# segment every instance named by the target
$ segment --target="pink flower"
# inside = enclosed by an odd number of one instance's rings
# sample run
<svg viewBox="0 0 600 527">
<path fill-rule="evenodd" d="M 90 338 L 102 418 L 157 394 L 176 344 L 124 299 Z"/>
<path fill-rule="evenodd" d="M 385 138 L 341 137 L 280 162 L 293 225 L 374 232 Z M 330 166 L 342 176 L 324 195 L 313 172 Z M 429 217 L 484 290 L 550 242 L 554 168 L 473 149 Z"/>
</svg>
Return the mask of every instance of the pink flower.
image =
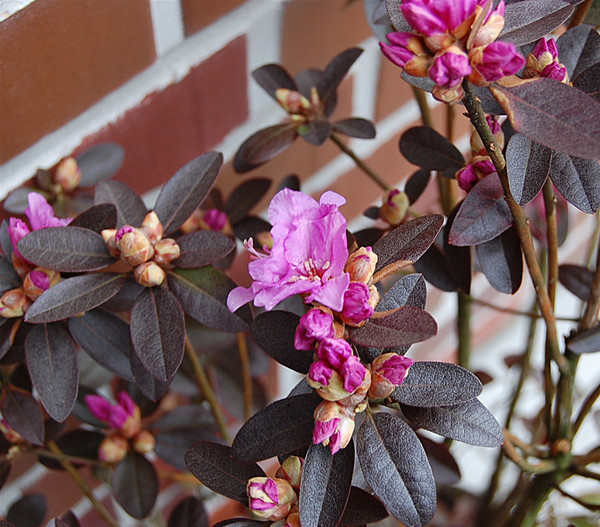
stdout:
<svg viewBox="0 0 600 527">
<path fill-rule="evenodd" d="M 230 292 L 227 301 L 228 308 L 233 312 L 246 303 L 253 300 L 255 305 L 270 310 L 283 300 L 296 294 L 303 294 L 307 303 L 318 302 L 336 311 L 342 310 L 343 296 L 351 279 L 344 269 L 348 256 L 346 236 L 346 220 L 337 208 L 345 203 L 345 199 L 331 190 L 323 194 L 318 203 L 308 195 L 285 188 L 274 196 L 269 207 L 269 217 L 273 225 L 270 232 L 273 240 L 273 246 L 269 252 L 262 254 L 254 250 L 251 241 L 246 242 L 246 246 L 253 255 L 248 267 L 249 273 L 254 281 L 250 288 L 238 287 Z"/>
<path fill-rule="evenodd" d="M 382 42 L 379 43 L 382 53 L 394 64 L 402 68 L 414 57 L 415 53 L 409 49 L 409 42 L 416 37 L 413 33 L 405 32 L 395 32 L 386 35 L 386 37 L 390 43 L 389 44 Z"/>
<path fill-rule="evenodd" d="M 309 351 L 323 339 L 330 338 L 336 334 L 333 325 L 333 317 L 330 313 L 318 308 L 310 309 L 305 315 L 303 315 L 300 319 L 295 335 L 295 340 L 294 345 L 297 350 L 305 350 Z"/>
<path fill-rule="evenodd" d="M 471 60 L 472 65 L 475 70 L 469 80 L 477 85 L 483 85 L 500 79 L 506 76 L 514 74 L 520 70 L 525 64 L 525 60 L 519 53 L 512 43 L 501 41 L 496 41 L 482 48 L 474 48 L 469 55 Z"/>
<path fill-rule="evenodd" d="M 286 479 L 278 478 L 254 477 L 249 480 L 247 486 L 247 492 L 249 499 L 249 507 L 251 511 L 256 518 L 274 521 L 281 520 L 286 517 L 297 500 L 297 496 L 291 485 Z"/>
<path fill-rule="evenodd" d="M 430 36 L 441 33 L 450 33 L 455 31 L 466 22 L 474 15 L 476 6 L 483 0 L 448 0 L 404 0 L 400 6 L 403 14 L 408 23 L 416 30 L 426 36 Z"/>
<path fill-rule="evenodd" d="M 353 354 L 352 349 L 349 343 L 343 339 L 327 338 L 321 341 L 317 350 L 317 355 L 321 360 L 326 362 L 332 368 L 340 372 L 345 361 L 349 359 Z"/>
<path fill-rule="evenodd" d="M 210 230 L 219 232 L 226 226 L 228 219 L 226 213 L 215 208 L 213 208 L 205 212 L 202 219 Z"/>
<path fill-rule="evenodd" d="M 370 397 L 377 398 L 388 397 L 398 385 L 399 386 L 405 379 L 409 369 L 414 362 L 412 359 L 393 353 L 386 353 L 376 358 L 371 365 L 371 384 L 368 393 Z"/>
<path fill-rule="evenodd" d="M 344 304 L 341 313 L 342 320 L 346 323 L 352 326 L 359 326 L 373 315 L 374 309 L 370 303 L 371 292 L 369 287 L 363 282 L 351 282 L 347 290 L 344 294 Z"/>
<path fill-rule="evenodd" d="M 328 401 L 324 401 L 317 406 L 314 413 L 315 423 L 312 440 L 314 444 L 322 444 L 330 447 L 331 453 L 334 454 L 348 445 L 351 439 L 355 428 L 354 415 L 354 409 L 343 406 L 335 402 Z"/>
<path fill-rule="evenodd" d="M 467 55 L 456 48 L 452 48 L 454 51 L 446 51 L 442 53 L 438 53 L 434 59 L 428 73 L 431 79 L 435 82 L 437 86 L 445 88 L 453 88 L 458 86 L 462 83 L 463 77 L 471 74 L 471 68 Z"/>
<path fill-rule="evenodd" d="M 140 429 L 141 425 L 141 416 L 140 409 L 126 392 L 123 391 L 118 394 L 118 403 L 112 404 L 107 400 L 100 396 L 96 395 L 89 395 L 85 396 L 85 401 L 88 408 L 94 417 L 105 422 L 113 428 L 122 431 L 125 436 L 129 438 L 134 436 Z"/>
</svg>

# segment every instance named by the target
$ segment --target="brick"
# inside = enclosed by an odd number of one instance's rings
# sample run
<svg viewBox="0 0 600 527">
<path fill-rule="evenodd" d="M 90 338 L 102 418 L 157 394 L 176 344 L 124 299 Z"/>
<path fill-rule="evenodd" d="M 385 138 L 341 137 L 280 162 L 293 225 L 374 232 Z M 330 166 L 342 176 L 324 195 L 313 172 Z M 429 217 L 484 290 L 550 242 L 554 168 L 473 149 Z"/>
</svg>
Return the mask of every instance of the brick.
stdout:
<svg viewBox="0 0 600 527">
<path fill-rule="evenodd" d="M 378 121 L 386 117 L 394 111 L 398 109 L 413 98 L 413 91 L 411 86 L 400 77 L 401 69 L 393 65 L 386 59 L 382 57 L 378 86 L 378 90 L 375 115 Z"/>
<path fill-rule="evenodd" d="M 202 29 L 219 18 L 243 4 L 246 0 L 181 0 L 185 31 L 186 35 L 190 35 Z"/>
<path fill-rule="evenodd" d="M 148 95 L 141 104 L 125 113 L 121 118 L 85 140 L 81 148 L 105 141 L 115 141 L 125 148 L 126 155 L 124 165 L 116 178 L 125 182 L 141 194 L 163 183 L 181 167 L 191 160 L 215 147 L 231 130 L 245 121 L 248 115 L 247 106 L 246 39 L 240 36 L 203 63 L 193 68 L 185 78 L 161 91 Z"/>
<path fill-rule="evenodd" d="M 122 2 L 112 1 L 82 0 L 66 2 L 62 0 L 37 0 L 0 24 L 0 48 L 2 52 L 0 63 L 0 106 L 2 113 L 0 128 L 0 163 L 7 161 L 47 134 L 60 127 L 152 63 L 155 58 L 152 24 L 148 0 Z"/>
</svg>

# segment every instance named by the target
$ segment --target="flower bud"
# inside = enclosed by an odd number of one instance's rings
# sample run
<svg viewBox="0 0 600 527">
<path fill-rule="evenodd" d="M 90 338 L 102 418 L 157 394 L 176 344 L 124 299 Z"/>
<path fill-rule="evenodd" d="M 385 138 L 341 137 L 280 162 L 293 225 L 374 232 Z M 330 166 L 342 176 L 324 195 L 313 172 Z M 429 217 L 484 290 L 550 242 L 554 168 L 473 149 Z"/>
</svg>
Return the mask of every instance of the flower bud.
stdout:
<svg viewBox="0 0 600 527">
<path fill-rule="evenodd" d="M 166 274 L 162 267 L 152 261 L 150 262 L 146 262 L 137 266 L 134 270 L 134 278 L 139 284 L 145 287 L 152 287 L 161 285 L 166 277 Z"/>
<path fill-rule="evenodd" d="M 289 481 L 293 488 L 298 491 L 300 487 L 303 469 L 304 461 L 302 458 L 292 455 L 285 459 L 276 473 L 276 477 Z"/>
<path fill-rule="evenodd" d="M 410 203 L 406 193 L 397 189 L 393 189 L 383 195 L 383 203 L 380 209 L 379 214 L 382 219 L 391 225 L 399 225 L 403 220 L 408 210 Z"/>
<path fill-rule="evenodd" d="M 127 453 L 128 447 L 128 443 L 126 439 L 119 434 L 113 434 L 102 441 L 99 448 L 98 455 L 99 459 L 108 463 L 118 463 L 124 459 Z"/>
<path fill-rule="evenodd" d="M 355 425 L 353 410 L 331 401 L 322 401 L 316 408 L 314 413 L 315 425 L 312 440 L 313 444 L 322 444 L 325 446 L 329 445 L 332 455 L 348 445 L 352 437 Z"/>
<path fill-rule="evenodd" d="M 404 69 L 408 74 L 420 77 L 425 77 L 432 58 L 431 54 L 427 49 L 423 40 L 420 36 L 409 32 L 396 32 L 387 34 L 386 36 L 390 44 L 380 42 L 380 48 L 385 57 L 394 64 Z"/>
<path fill-rule="evenodd" d="M 39 267 L 38 267 L 27 274 L 23 282 L 23 288 L 28 297 L 32 300 L 36 299 L 45 291 L 49 288 L 57 284 L 60 280 L 61 276 L 59 272 Z"/>
<path fill-rule="evenodd" d="M 538 76 L 554 79 L 569 84 L 568 73 L 565 66 L 559 62 L 558 55 L 558 49 L 554 40 L 542 38 L 531 53 L 526 57 L 526 65 L 523 74 L 523 78 L 530 78 Z"/>
<path fill-rule="evenodd" d="M 308 351 L 312 350 L 314 346 L 318 345 L 320 341 L 326 338 L 330 338 L 334 336 L 333 317 L 330 311 L 325 308 L 313 308 L 306 313 L 301 317 L 295 334 L 294 347 L 298 350 L 304 350 Z"/>
<path fill-rule="evenodd" d="M 456 177 L 459 187 L 467 192 L 469 192 L 475 184 L 485 177 L 497 171 L 489 156 L 474 156 L 470 161 L 468 165 L 457 172 L 455 177 Z"/>
<path fill-rule="evenodd" d="M 335 370 L 340 371 L 344 363 L 353 353 L 352 349 L 349 343 L 343 339 L 325 338 L 319 344 L 317 350 L 317 356 L 320 360 L 324 361 Z"/>
<path fill-rule="evenodd" d="M 121 258 L 130 265 L 134 267 L 146 262 L 152 258 L 155 253 L 150 240 L 146 234 L 142 230 L 128 226 L 123 226 L 116 232 L 115 239 L 121 254 Z"/>
<path fill-rule="evenodd" d="M 171 267 L 171 262 L 180 257 L 180 247 L 174 239 L 170 238 L 164 238 L 155 243 L 154 248 L 154 255 L 153 260 L 159 265 L 167 268 Z"/>
<path fill-rule="evenodd" d="M 348 289 L 344 292 L 344 302 L 342 310 L 340 314 L 341 318 L 345 324 L 354 327 L 361 327 L 373 315 L 374 309 L 370 302 L 371 296 L 371 291 L 368 285 L 362 282 L 350 282 Z"/>
<path fill-rule="evenodd" d="M 141 454 L 145 454 L 149 453 L 153 451 L 156 443 L 154 436 L 147 430 L 140 430 L 133 438 L 132 442 L 133 444 L 133 449 L 137 452 Z"/>
<path fill-rule="evenodd" d="M 121 249 L 119 249 L 119 245 L 116 239 L 117 229 L 103 229 L 100 234 L 102 234 L 102 238 L 106 244 L 109 253 L 116 258 L 121 258 Z"/>
<path fill-rule="evenodd" d="M 10 424 L 4 419 L 0 419 L 0 431 L 6 440 L 11 443 L 15 444 L 22 443 L 26 441 L 18 432 L 14 430 Z"/>
<path fill-rule="evenodd" d="M 368 393 L 369 397 L 376 398 L 381 398 L 388 397 L 394 390 L 398 386 L 404 381 L 410 367 L 414 362 L 412 359 L 395 353 L 385 353 L 376 358 L 371 365 L 371 384 Z"/>
<path fill-rule="evenodd" d="M 285 520 L 285 526 L 283 527 L 301 527 L 299 515 L 299 512 L 293 512 L 289 514 Z"/>
<path fill-rule="evenodd" d="M 476 47 L 485 46 L 495 41 L 503 29 L 505 21 L 504 17 L 505 11 L 505 5 L 503 0 L 498 5 L 496 9 L 488 13 L 485 20 L 480 26 L 476 34 L 473 39 L 470 47 Z M 479 4 L 476 8 L 476 18 L 484 16 L 484 10 Z M 473 25 L 474 26 L 478 25 L 478 21 L 476 20 Z"/>
<path fill-rule="evenodd" d="M 369 283 L 374 273 L 378 257 L 373 251 L 371 247 L 361 247 L 352 253 L 349 257 L 344 270 L 349 273 L 351 282 L 360 282 Z"/>
<path fill-rule="evenodd" d="M 140 229 L 148 238 L 153 244 L 162 238 L 163 232 L 163 227 L 157 215 L 153 210 L 147 214 L 142 222 Z"/>
<path fill-rule="evenodd" d="M 17 288 L 5 292 L 0 299 L 0 316 L 7 318 L 15 318 L 23 316 L 27 310 L 28 310 L 32 303 L 22 288 Z"/>
<path fill-rule="evenodd" d="M 463 78 L 471 73 L 471 66 L 469 62 L 469 57 L 457 46 L 453 45 L 436 54 L 428 71 L 429 76 L 436 84 L 439 88 L 450 88 L 454 89 L 460 87 Z"/>
<path fill-rule="evenodd" d="M 201 223 L 204 230 L 210 230 L 214 231 L 219 232 L 223 231 L 227 226 L 228 222 L 228 218 L 226 213 L 216 208 L 212 208 L 214 209 L 210 209 L 203 214 Z"/>
<path fill-rule="evenodd" d="M 516 73 L 525 65 L 525 60 L 519 53 L 513 43 L 501 41 L 496 41 L 484 47 L 473 48 L 469 53 L 469 58 L 473 69 L 468 78 L 470 82 L 478 86 L 486 86 L 492 82 Z"/>
<path fill-rule="evenodd" d="M 249 497 L 249 507 L 253 516 L 257 519 L 273 521 L 281 520 L 287 517 L 291 510 L 293 505 L 297 502 L 297 495 L 289 482 L 284 479 L 278 478 L 256 477 L 249 480 L 247 486 L 247 493 Z"/>
<path fill-rule="evenodd" d="M 70 192 L 77 188 L 81 180 L 81 171 L 76 160 L 71 156 L 60 161 L 55 170 L 53 177 L 54 182 L 59 185 L 62 190 L 66 192 Z"/>
</svg>

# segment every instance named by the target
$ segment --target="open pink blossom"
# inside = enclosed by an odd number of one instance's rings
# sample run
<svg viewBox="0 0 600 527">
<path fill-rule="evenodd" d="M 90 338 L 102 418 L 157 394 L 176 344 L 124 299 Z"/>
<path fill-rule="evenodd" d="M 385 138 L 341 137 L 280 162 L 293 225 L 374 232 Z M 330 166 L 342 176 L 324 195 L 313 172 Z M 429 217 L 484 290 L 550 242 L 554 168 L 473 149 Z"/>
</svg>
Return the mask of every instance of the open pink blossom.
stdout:
<svg viewBox="0 0 600 527">
<path fill-rule="evenodd" d="M 403 14 L 408 23 L 416 30 L 428 37 L 440 33 L 451 33 L 470 20 L 475 13 L 476 6 L 479 4 L 485 4 L 487 0 L 403 0 L 400 7 Z"/>
<path fill-rule="evenodd" d="M 345 203 L 343 196 L 331 191 L 325 192 L 318 203 L 311 197 L 303 193 L 285 188 L 275 195 L 269 207 L 269 218 L 273 225 L 270 232 L 273 240 L 272 249 L 263 254 L 254 250 L 251 241 L 246 242 L 246 246 L 252 254 L 248 269 L 253 282 L 250 288 L 238 287 L 230 292 L 227 301 L 228 308 L 233 312 L 246 303 L 253 300 L 255 305 L 270 310 L 283 300 L 296 294 L 304 294 L 306 303 L 317 302 L 336 311 L 342 310 L 343 296 L 350 282 L 349 274 L 343 271 L 348 255 L 346 235 L 346 220 L 337 208 Z"/>
</svg>

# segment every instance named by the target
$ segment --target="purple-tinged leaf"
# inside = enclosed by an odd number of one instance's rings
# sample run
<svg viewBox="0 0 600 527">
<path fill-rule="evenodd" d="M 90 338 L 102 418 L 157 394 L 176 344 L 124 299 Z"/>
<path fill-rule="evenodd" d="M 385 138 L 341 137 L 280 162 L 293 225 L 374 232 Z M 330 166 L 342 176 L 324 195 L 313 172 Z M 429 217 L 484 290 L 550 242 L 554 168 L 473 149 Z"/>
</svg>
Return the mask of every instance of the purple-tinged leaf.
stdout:
<svg viewBox="0 0 600 527">
<path fill-rule="evenodd" d="M 314 86 L 315 89 L 318 85 L 320 80 L 323 73 L 321 70 L 314 68 L 308 68 L 298 72 L 295 78 L 296 85 L 298 86 L 298 91 L 308 99 L 311 100 L 311 91 Z"/>
<path fill-rule="evenodd" d="M 3 417 L 10 426 L 14 430 L 25 439 L 32 444 L 41 446 L 44 442 L 44 421 L 41 409 L 37 401 L 28 393 L 18 390 L 14 390 L 7 387 L 4 391 L 0 406 Z"/>
<path fill-rule="evenodd" d="M 176 240 L 180 248 L 181 256 L 172 262 L 173 266 L 181 268 L 197 268 L 212 264 L 231 253 L 235 248 L 235 243 L 229 237 L 217 232 L 211 231 L 197 231 L 184 235 Z"/>
<path fill-rule="evenodd" d="M 376 206 L 371 206 L 366 209 L 363 213 L 364 216 L 371 219 L 376 220 L 379 218 L 379 214 L 380 208 Z"/>
<path fill-rule="evenodd" d="M 414 30 L 406 20 L 403 15 L 400 9 L 401 0 L 385 0 L 386 8 L 388 16 L 390 21 L 395 30 L 399 32 L 413 32 Z"/>
<path fill-rule="evenodd" d="M 403 306 L 393 313 L 383 318 L 373 318 L 360 328 L 351 328 L 349 332 L 351 341 L 362 346 L 378 348 L 394 348 L 408 345 L 428 339 L 437 333 L 437 324 L 430 314 L 417 307 L 409 306 Z"/>
<path fill-rule="evenodd" d="M 303 374 L 308 373 L 309 368 L 313 361 L 311 353 L 295 349 L 294 343 L 295 333 L 300 317 L 294 313 L 278 310 L 262 313 L 255 318 L 251 326 L 251 332 L 258 345 L 269 355 L 281 364 L 293 370 Z"/>
<path fill-rule="evenodd" d="M 400 139 L 399 146 L 401 152 L 407 160 L 416 165 L 428 170 L 443 170 L 450 169 L 457 170 L 463 166 L 465 162 L 463 157 L 459 150 L 447 139 L 433 129 L 427 126 L 417 126 L 409 129 L 403 133 Z"/>
<path fill-rule="evenodd" d="M 348 446 L 340 450 L 333 456 L 329 447 L 318 444 L 310 446 L 307 453 L 303 470 L 300 490 L 299 509 L 300 522 L 303 527 L 336 527 L 341 519 L 349 496 L 352 480 L 354 465 L 354 445 L 352 440 Z"/>
<path fill-rule="evenodd" d="M 540 77 L 511 87 L 496 84 L 491 87 L 493 94 L 507 113 L 514 129 L 533 140 L 559 152 L 588 159 L 600 159 L 600 102 L 578 89 L 553 79 Z M 581 107 L 586 109 L 585 113 L 580 112 Z"/>
<path fill-rule="evenodd" d="M 361 118 L 348 118 L 333 123 L 333 130 L 354 138 L 369 139 L 375 138 L 376 134 L 376 130 L 374 124 L 369 120 Z"/>
<path fill-rule="evenodd" d="M 9 193 L 2 204 L 3 209 L 8 213 L 22 215 L 28 206 L 28 197 L 29 193 L 34 192 L 42 195 L 46 198 L 49 198 L 48 194 L 37 188 L 29 187 L 20 187 Z"/>
<path fill-rule="evenodd" d="M 376 495 L 391 513 L 408 527 L 424 527 L 432 519 L 436 506 L 436 491 L 435 482 L 424 449 L 413 431 L 402 419 L 387 413 L 378 413 L 365 420 L 358 433 L 357 440 L 357 453 L 364 477 Z"/>
<path fill-rule="evenodd" d="M 59 518 L 53 518 L 44 526 L 47 527 L 68 527 L 70 526 L 66 522 Z"/>
<path fill-rule="evenodd" d="M 278 186 L 278 191 L 287 188 L 298 191 L 300 190 L 300 180 L 297 174 L 290 174 L 283 179 Z"/>
<path fill-rule="evenodd" d="M 449 237 L 457 214 L 461 206 L 459 203 L 450 214 L 444 227 L 443 232 L 443 246 L 445 265 L 448 274 L 459 289 L 468 294 L 470 291 L 472 270 L 471 255 L 471 250 L 467 247 L 460 247 L 450 244 Z"/>
<path fill-rule="evenodd" d="M 75 345 L 67 331 L 60 324 L 43 324 L 35 326 L 29 331 L 25 344 L 25 355 L 32 382 L 46 411 L 55 421 L 62 422 L 68 417 L 75 403 L 78 390 L 78 369 Z"/>
<path fill-rule="evenodd" d="M 102 304 L 103 309 L 113 312 L 126 312 L 130 311 L 137 298 L 145 288 L 136 281 L 132 275 L 127 275 L 120 290 L 112 297 Z"/>
<path fill-rule="evenodd" d="M 25 314 L 25 321 L 35 324 L 51 322 L 64 319 L 90 310 L 98 306 L 116 294 L 122 286 L 124 281 L 124 276 L 120 274 L 106 273 L 93 273 L 66 279 L 45 291 L 33 304 Z"/>
<path fill-rule="evenodd" d="M 153 465 L 143 456 L 131 451 L 114 469 L 112 481 L 112 489 L 114 497 L 117 501 L 129 515 L 137 519 L 147 518 L 154 505 L 158 494 L 158 478 Z"/>
<path fill-rule="evenodd" d="M 421 407 L 430 407 L 457 404 L 475 399 L 482 392 L 482 385 L 475 375 L 466 369 L 454 364 L 439 362 L 417 361 L 410 368 L 404 382 L 396 388 L 390 397 L 394 402 Z"/>
<path fill-rule="evenodd" d="M 130 363 L 130 357 L 132 350 L 129 325 L 120 317 L 100 309 L 96 309 L 77 317 L 71 317 L 68 322 L 69 332 L 76 342 L 82 348 L 98 363 L 111 372 L 126 380 L 133 381 Z"/>
<path fill-rule="evenodd" d="M 557 189 L 567 201 L 585 213 L 594 214 L 600 206 L 600 164 L 597 160 L 580 158 L 554 151 L 550 168 L 550 177 Z"/>
<path fill-rule="evenodd" d="M 427 290 L 423 277 L 419 274 L 410 274 L 402 277 L 385 293 L 376 307 L 377 312 L 390 310 L 407 305 L 413 306 L 421 309 L 425 309 L 427 296 Z"/>
<path fill-rule="evenodd" d="M 509 140 L 506 153 L 506 165 L 511 192 L 515 200 L 521 205 L 528 203 L 540 192 L 548 176 L 552 159 L 552 151 L 548 148 L 531 140 L 522 134 L 514 134 Z"/>
<path fill-rule="evenodd" d="M 124 162 L 125 154 L 124 148 L 115 143 L 102 143 L 93 146 L 87 149 L 82 153 L 76 157 L 77 163 L 81 171 L 81 177 L 80 186 L 85 187 L 92 187 L 102 180 L 111 178 L 120 170 Z"/>
<path fill-rule="evenodd" d="M 245 505 L 249 504 L 246 492 L 248 480 L 254 477 L 264 477 L 265 473 L 256 463 L 243 461 L 238 458 L 231 447 L 224 445 L 202 441 L 197 443 L 190 448 L 185 455 L 185 462 L 188 469 L 202 484 L 213 491 L 230 499 L 238 501 Z"/>
<path fill-rule="evenodd" d="M 368 228 L 355 232 L 353 235 L 356 242 L 357 246 L 362 247 L 372 246 L 380 239 L 384 236 L 385 230 L 377 228 Z"/>
<path fill-rule="evenodd" d="M 574 81 L 587 69 L 600 62 L 600 36 L 594 27 L 584 24 L 571 28 L 558 38 L 556 42 L 559 54 L 559 60 L 566 67 L 570 80 Z M 596 87 L 598 83 L 596 77 Z"/>
<path fill-rule="evenodd" d="M 448 447 L 443 443 L 438 443 L 417 433 L 417 436 L 424 448 L 431 466 L 435 481 L 439 485 L 454 485 L 460 481 L 461 477 L 460 470 Z"/>
<path fill-rule="evenodd" d="M 10 506 L 6 515 L 6 520 L 17 527 L 41 527 L 48 509 L 47 501 L 44 495 L 40 494 L 29 494 L 24 496 Z"/>
<path fill-rule="evenodd" d="M 234 160 L 234 169 L 239 173 L 244 173 L 266 162 L 281 153 L 291 145 L 298 135 L 297 124 L 291 122 L 289 123 L 274 125 L 261 130 L 255 133 L 245 140 L 236 153 Z"/>
<path fill-rule="evenodd" d="M 117 211 L 115 205 L 107 203 L 104 204 L 96 205 L 88 209 L 77 216 L 69 223 L 69 227 L 80 227 L 94 231 L 98 233 L 105 229 L 111 229 L 116 227 L 117 223 Z"/>
<path fill-rule="evenodd" d="M 574 336 L 567 339 L 567 346 L 570 351 L 577 354 L 591 353 L 600 351 L 600 325 L 593 326 L 595 327 L 579 333 Z"/>
<path fill-rule="evenodd" d="M 573 81 L 573 85 L 600 102 L 600 87 L 598 81 L 600 78 L 600 61 L 585 70 Z"/>
<path fill-rule="evenodd" d="M 314 146 L 318 146 L 324 143 L 329 137 L 332 131 L 332 126 L 329 121 L 320 119 L 318 120 L 310 121 L 297 127 L 298 134 L 306 141 Z"/>
<path fill-rule="evenodd" d="M 68 226 L 64 227 L 52 227 L 32 231 L 18 242 L 18 249 L 23 257 L 39 266 L 63 272 L 73 272 L 94 271 L 110 265 L 116 261 L 110 254 L 102 236 L 96 232 L 85 228 Z"/>
<path fill-rule="evenodd" d="M 276 100 L 276 90 L 282 88 L 290 90 L 297 90 L 296 84 L 285 68 L 277 64 L 267 64 L 257 69 L 252 72 L 252 77 L 272 98 Z"/>
<path fill-rule="evenodd" d="M 105 434 L 91 430 L 76 429 L 68 432 L 56 439 L 56 443 L 60 450 L 65 455 L 92 460 L 97 460 L 100 445 L 105 438 Z M 54 458 L 46 457 L 40 454 L 39 461 L 48 468 L 56 470 L 65 470 L 60 461 Z M 77 468 L 81 467 L 83 463 L 73 462 L 73 465 Z"/>
<path fill-rule="evenodd" d="M 375 274 L 384 273 L 386 267 L 390 266 L 395 270 L 411 265 L 425 252 L 434 241 L 443 224 L 443 215 L 429 215 L 412 220 L 397 227 L 379 241 L 373 245 L 373 250 L 378 256 Z"/>
<path fill-rule="evenodd" d="M 12 258 L 13 248 L 8 229 L 8 221 L 3 219 L 0 225 L 0 247 L 7 261 L 11 262 Z"/>
<path fill-rule="evenodd" d="M 223 162 L 223 155 L 218 152 L 208 152 L 191 161 L 177 171 L 162 188 L 155 205 L 154 210 L 160 219 L 164 229 L 164 235 L 168 236 L 177 230 L 190 216 L 206 197 L 216 178 Z"/>
<path fill-rule="evenodd" d="M 513 226 L 499 236 L 491 240 L 477 245 L 476 248 L 477 256 L 483 272 L 491 286 L 498 291 L 507 294 L 514 294 L 519 288 L 522 282 L 523 270 L 523 263 L 520 243 L 515 228 Z"/>
<path fill-rule="evenodd" d="M 414 426 L 422 428 L 452 439 L 477 446 L 488 447 L 499 447 L 504 442 L 502 429 L 494 417 L 479 400 L 474 399 L 470 401 L 450 406 L 429 407 L 401 406 L 402 411 L 406 417 Z"/>
<path fill-rule="evenodd" d="M 184 314 L 175 296 L 167 290 L 159 287 L 153 287 L 145 290 L 138 298 L 131 312 L 130 330 L 134 351 L 146 369 L 156 378 L 166 382 L 174 375 L 182 361 L 185 349 L 185 323 Z"/>
<path fill-rule="evenodd" d="M 66 527 L 81 527 L 81 525 L 79 521 L 73 512 L 69 510 L 70 511 L 68 511 L 62 515 L 60 519 L 65 523 Z"/>
<path fill-rule="evenodd" d="M 147 213 L 147 209 L 141 198 L 127 185 L 119 181 L 112 180 L 110 181 L 101 181 L 95 189 L 94 199 L 94 203 L 98 205 L 106 203 L 114 204 L 117 210 L 118 219 L 117 222 L 117 228 L 126 224 L 138 227 L 141 223 Z"/>
<path fill-rule="evenodd" d="M 252 416 L 237 433 L 232 446 L 235 454 L 245 462 L 254 462 L 289 453 L 311 444 L 314 425 L 313 413 L 316 407 L 322 400 L 315 392 L 310 394 L 294 396 L 276 401 Z"/>
<path fill-rule="evenodd" d="M 137 353 L 131 353 L 130 358 L 130 363 L 135 385 L 147 399 L 154 401 L 158 401 L 167 391 L 169 387 L 169 382 L 162 381 L 153 377 L 151 373 L 147 371 L 136 354 Z"/>
<path fill-rule="evenodd" d="M 21 287 L 22 285 L 22 281 L 14 269 L 11 263 L 7 259 L 0 255 L 0 295 L 9 290 Z"/>
<path fill-rule="evenodd" d="M 254 178 L 244 182 L 233 190 L 224 205 L 224 212 L 226 213 L 231 224 L 235 224 L 244 218 L 248 213 L 264 196 L 268 190 L 271 184 L 271 180 L 266 178 Z"/>
<path fill-rule="evenodd" d="M 478 182 L 469 193 L 463 202 L 455 218 L 450 231 L 448 240 L 450 244 L 460 246 L 476 245 L 494 238 L 509 228 L 513 223 L 512 215 L 504 197 L 503 189 L 497 174 L 493 173 Z"/>
<path fill-rule="evenodd" d="M 537 0 L 525 0 L 520 2 L 511 3 L 506 6 L 504 27 L 498 38 L 501 40 L 511 42 L 518 46 L 533 42 L 550 33 L 568 19 L 573 12 L 573 6 L 561 0 L 545 0 L 541 2 Z"/>
<path fill-rule="evenodd" d="M 412 174 L 407 181 L 404 190 L 408 197 L 411 205 L 415 203 L 423 193 L 429 182 L 431 177 L 431 172 L 426 169 L 420 169 Z"/>
<path fill-rule="evenodd" d="M 568 264 L 559 265 L 559 281 L 564 287 L 580 299 L 584 301 L 588 301 L 595 274 L 590 269 L 578 265 Z"/>
<path fill-rule="evenodd" d="M 342 52 L 333 58 L 327 65 L 323 73 L 317 86 L 317 90 L 320 95 L 322 102 L 327 103 L 335 93 L 338 87 L 350 68 L 357 59 L 362 54 L 363 50 L 359 48 L 351 48 Z"/>
<path fill-rule="evenodd" d="M 184 309 L 185 313 L 206 326 L 228 332 L 242 332 L 248 330 L 248 324 L 252 317 L 249 306 L 244 306 L 234 313 L 230 312 L 226 305 L 226 300 L 229 293 L 236 285 L 229 277 L 212 267 L 206 266 L 201 268 L 190 270 L 178 269 L 168 274 L 169 287 L 178 299 Z"/>
<path fill-rule="evenodd" d="M 202 500 L 194 496 L 188 496 L 180 501 L 173 510 L 168 521 L 167 527 L 209 527 L 210 523 L 209 522 L 208 515 L 204 507 Z"/>
<path fill-rule="evenodd" d="M 364 490 L 358 487 L 352 486 L 349 493 L 348 501 L 341 520 L 341 525 L 364 525 L 370 523 L 378 522 L 390 516 L 381 501 Z"/>
<path fill-rule="evenodd" d="M 415 270 L 423 274 L 424 278 L 431 284 L 442 291 L 451 292 L 457 291 L 458 287 L 449 273 L 447 268 L 445 256 L 434 243 L 421 257 L 414 265 Z"/>
</svg>

